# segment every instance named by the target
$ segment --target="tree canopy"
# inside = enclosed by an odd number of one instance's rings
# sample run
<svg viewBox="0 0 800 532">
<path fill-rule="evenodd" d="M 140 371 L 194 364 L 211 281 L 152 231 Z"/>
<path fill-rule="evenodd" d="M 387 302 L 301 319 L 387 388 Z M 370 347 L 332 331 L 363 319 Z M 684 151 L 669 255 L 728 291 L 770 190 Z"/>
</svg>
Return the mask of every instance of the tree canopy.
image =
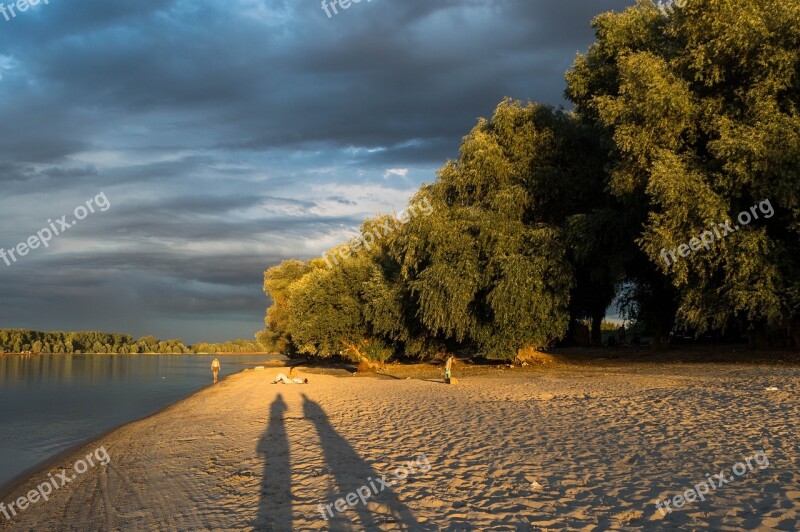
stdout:
<svg viewBox="0 0 800 532">
<path fill-rule="evenodd" d="M 800 75 L 800 6 L 797 2 L 732 0 L 694 0 L 665 14 L 645 1 L 621 14 L 605 13 L 594 20 L 598 38 L 587 54 L 580 56 L 568 76 L 568 94 L 583 119 L 605 129 L 612 140 L 610 192 L 635 216 L 630 222 L 642 229 L 635 242 L 649 261 L 638 281 L 667 293 L 656 285 L 667 281 L 673 288 L 678 321 L 694 329 L 723 328 L 733 320 L 764 322 L 798 314 L 798 230 L 800 147 Z M 662 250 L 672 250 L 713 227 L 730 220 L 735 228 L 739 213 L 747 211 L 757 215 L 758 221 L 715 241 L 712 250 L 694 253 L 689 259 L 669 263 L 661 258 Z M 766 200 L 775 210 L 773 217 L 750 209 Z"/>
<path fill-rule="evenodd" d="M 693 0 L 663 11 L 650 0 L 642 0 L 624 12 L 600 14 L 593 22 L 597 40 L 567 74 L 566 95 L 575 107 L 570 111 L 505 99 L 490 119 L 482 119 L 463 140 L 458 157 L 442 166 L 434 183 L 423 186 L 410 203 L 428 202 L 430 213 L 401 221 L 388 216 L 366 221 L 360 236 L 317 259 L 288 261 L 266 271 L 265 289 L 273 301 L 261 339 L 275 349 L 318 356 L 347 355 L 384 359 L 395 354 L 425 358 L 444 350 L 466 349 L 508 359 L 523 348 L 545 346 L 569 337 L 574 323 L 590 318 L 597 343 L 605 311 L 616 297 L 629 316 L 650 325 L 659 344 L 676 324 L 699 333 L 708 329 L 747 329 L 798 317 L 800 313 L 800 265 L 797 258 L 800 205 L 800 101 L 800 4 L 794 2 L 735 0 Z M 370 227 L 392 223 L 398 228 L 374 241 Z"/>
</svg>

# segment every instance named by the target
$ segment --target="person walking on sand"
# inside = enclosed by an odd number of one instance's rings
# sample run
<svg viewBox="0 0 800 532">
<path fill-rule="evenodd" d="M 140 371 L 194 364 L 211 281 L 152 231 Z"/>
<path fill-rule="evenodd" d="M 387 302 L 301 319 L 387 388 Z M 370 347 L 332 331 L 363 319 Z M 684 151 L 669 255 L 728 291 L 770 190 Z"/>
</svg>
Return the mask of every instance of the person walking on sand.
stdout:
<svg viewBox="0 0 800 532">
<path fill-rule="evenodd" d="M 218 377 L 221 367 L 221 365 L 218 358 L 216 358 L 212 361 L 211 366 L 211 368 L 213 376 L 213 383 L 217 383 L 218 381 Z"/>
</svg>

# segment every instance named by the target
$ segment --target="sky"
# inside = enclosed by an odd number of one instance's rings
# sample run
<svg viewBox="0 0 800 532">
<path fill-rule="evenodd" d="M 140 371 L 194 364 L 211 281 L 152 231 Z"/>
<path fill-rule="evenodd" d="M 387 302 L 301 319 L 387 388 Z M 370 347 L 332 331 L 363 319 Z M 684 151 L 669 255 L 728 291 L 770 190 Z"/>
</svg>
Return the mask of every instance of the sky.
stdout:
<svg viewBox="0 0 800 532">
<path fill-rule="evenodd" d="M 634 0 L 364 0 L 345 9 L 322 8 L 319 0 L 45 0 L 25 10 L 0 9 L 0 244 L 7 256 L 0 259 L 0 328 L 30 328 L 44 330 L 97 330 L 182 339 L 188 343 L 252 337 L 262 327 L 268 300 L 263 292 L 263 270 L 288 258 L 310 258 L 349 238 L 365 218 L 402 209 L 421 183 L 435 181 L 437 168 L 458 155 L 459 143 L 480 117 L 488 117 L 504 96 L 566 107 L 564 73 L 595 38 L 589 21 L 599 12 L 623 9 Z"/>
</svg>

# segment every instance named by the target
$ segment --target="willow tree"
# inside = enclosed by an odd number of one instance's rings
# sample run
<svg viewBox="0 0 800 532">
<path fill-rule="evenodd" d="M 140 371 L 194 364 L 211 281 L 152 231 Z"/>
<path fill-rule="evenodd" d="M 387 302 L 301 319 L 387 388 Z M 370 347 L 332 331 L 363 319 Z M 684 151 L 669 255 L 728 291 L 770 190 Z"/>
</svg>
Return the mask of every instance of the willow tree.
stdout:
<svg viewBox="0 0 800 532">
<path fill-rule="evenodd" d="M 287 341 L 298 351 L 316 356 L 345 355 L 381 360 L 395 353 L 426 359 L 445 349 L 471 348 L 489 356 L 512 358 L 520 349 L 547 345 L 564 336 L 572 317 L 592 317 L 597 331 L 620 279 L 624 233 L 614 230 L 614 206 L 605 191 L 608 179 L 603 163 L 606 153 L 594 126 L 582 123 L 574 114 L 505 99 L 490 120 L 481 120 L 462 144 L 459 158 L 444 165 L 435 183 L 421 188 L 410 204 L 430 206 L 424 214 L 401 220 L 387 216 L 365 222 L 359 237 L 307 263 L 287 263 L 267 273 L 267 289 L 275 303 L 268 313 L 268 333 Z M 391 227 L 376 238 L 375 227 Z"/>
<path fill-rule="evenodd" d="M 291 354 L 297 351 L 293 342 L 289 328 L 289 320 L 291 313 L 289 290 L 292 284 L 298 281 L 310 271 L 311 267 L 305 262 L 297 260 L 289 260 L 269 269 L 265 272 L 264 291 L 272 299 L 272 305 L 267 309 L 265 321 L 266 327 L 264 331 L 258 333 L 257 338 L 260 344 L 270 351 L 285 354 Z"/>
<path fill-rule="evenodd" d="M 673 304 L 660 281 L 673 286 L 679 322 L 699 330 L 724 327 L 734 319 L 762 322 L 797 313 L 800 305 L 800 263 L 797 254 L 800 225 L 800 113 L 800 3 L 781 0 L 692 0 L 666 13 L 645 0 L 619 14 L 605 13 L 594 20 L 598 40 L 585 55 L 580 55 L 568 77 L 568 95 L 583 118 L 605 129 L 613 141 L 611 191 L 626 207 L 639 231 L 637 246 L 646 258 L 644 271 L 632 272 L 632 278 L 651 284 L 645 292 L 668 298 L 660 302 L 665 308 Z M 769 199 L 776 213 L 761 217 L 744 227 L 737 215 L 761 204 Z M 730 221 L 732 230 L 706 247 L 691 239 Z M 675 259 L 667 252 L 678 249 L 681 255 Z"/>
<path fill-rule="evenodd" d="M 509 358 L 521 348 L 543 346 L 564 335 L 569 321 L 568 306 L 573 277 L 562 225 L 571 208 L 568 202 L 578 200 L 583 192 L 573 163 L 578 155 L 566 151 L 563 136 L 566 126 L 572 119 L 568 114 L 537 105 L 526 105 L 507 100 L 500 104 L 491 120 L 482 120 L 463 141 L 458 159 L 448 163 L 440 170 L 437 181 L 419 192 L 417 197 L 428 197 L 433 206 L 433 215 L 412 220 L 399 237 L 393 251 L 413 296 L 419 320 L 432 333 L 493 356 Z"/>
<path fill-rule="evenodd" d="M 343 356 L 357 361 L 382 362 L 401 350 L 410 337 L 405 321 L 404 291 L 399 283 L 399 267 L 386 253 L 396 233 L 375 235 L 376 229 L 385 227 L 395 231 L 399 222 L 392 216 L 383 216 L 364 223 L 360 235 L 314 259 L 306 262 L 289 261 L 267 271 L 265 287 L 273 298 L 273 305 L 267 312 L 267 334 L 279 338 L 296 351 L 318 357 Z"/>
<path fill-rule="evenodd" d="M 293 342 L 300 352 L 319 357 L 345 354 L 350 346 L 354 345 L 366 336 L 367 330 L 363 314 L 363 304 L 360 297 L 360 285 L 367 279 L 368 271 L 365 262 L 358 257 L 354 257 L 333 268 L 328 268 L 322 259 L 311 260 L 311 268 L 309 272 L 289 287 L 289 298 L 292 311 L 288 320 L 288 326 Z"/>
</svg>

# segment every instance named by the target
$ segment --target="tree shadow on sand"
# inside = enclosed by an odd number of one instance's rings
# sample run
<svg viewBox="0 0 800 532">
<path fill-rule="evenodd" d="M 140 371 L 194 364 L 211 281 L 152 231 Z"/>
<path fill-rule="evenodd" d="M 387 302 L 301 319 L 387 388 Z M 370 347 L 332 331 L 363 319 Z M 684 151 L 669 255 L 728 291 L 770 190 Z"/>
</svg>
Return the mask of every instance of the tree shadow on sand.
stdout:
<svg viewBox="0 0 800 532">
<path fill-rule="evenodd" d="M 303 394 L 303 405 L 304 417 L 313 423 L 319 436 L 325 460 L 333 475 L 340 493 L 331 493 L 333 498 L 323 503 L 324 507 L 369 484 L 370 479 L 374 482 L 384 476 L 373 469 L 333 427 L 321 406 Z M 425 530 L 407 506 L 401 502 L 390 487 L 385 487 L 378 494 L 373 493 L 365 505 L 359 500 L 351 508 L 355 510 L 360 520 L 362 529 L 373 530 L 387 523 L 395 523 L 407 530 Z M 341 513 L 332 508 L 334 517 L 327 516 L 330 530 L 351 530 L 353 525 L 348 518 L 353 513 L 348 510 Z"/>
<path fill-rule="evenodd" d="M 290 452 L 288 439 L 284 419 L 284 415 L 288 408 L 280 393 L 270 407 L 269 423 L 257 446 L 256 452 L 265 456 L 265 466 L 261 485 L 258 517 L 255 526 L 256 530 L 285 531 L 292 530 L 293 517 L 292 511 L 291 472 Z"/>
</svg>

